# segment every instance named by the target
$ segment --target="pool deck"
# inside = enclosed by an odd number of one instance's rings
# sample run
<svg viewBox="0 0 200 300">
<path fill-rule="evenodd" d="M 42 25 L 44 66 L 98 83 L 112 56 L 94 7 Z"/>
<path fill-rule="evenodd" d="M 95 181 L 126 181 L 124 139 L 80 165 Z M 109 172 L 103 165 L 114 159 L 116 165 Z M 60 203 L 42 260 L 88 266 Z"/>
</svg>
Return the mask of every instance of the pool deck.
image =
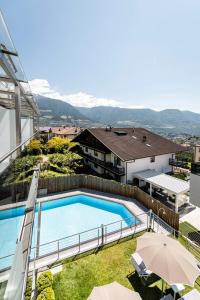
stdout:
<svg viewBox="0 0 200 300">
<path fill-rule="evenodd" d="M 101 240 L 96 239 L 76 245 L 70 248 L 57 251 L 53 253 L 48 254 L 43 257 L 39 257 L 35 262 L 31 261 L 29 265 L 29 271 L 31 271 L 35 268 L 39 270 L 59 261 L 60 260 L 72 257 L 75 257 L 82 253 L 92 250 L 99 250 L 102 246 L 129 236 L 133 236 L 137 233 L 147 230 L 147 224 L 148 220 L 147 215 L 148 210 L 136 200 L 132 198 L 123 197 L 123 196 L 104 193 L 92 190 L 82 189 L 78 190 L 73 190 L 62 193 L 58 193 L 51 195 L 41 197 L 37 198 L 37 202 L 55 201 L 58 199 L 77 195 L 81 195 L 80 194 L 99 198 L 105 200 L 110 201 L 124 205 L 130 212 L 140 220 L 140 222 L 138 225 L 131 228 L 129 227 L 120 231 L 110 234 L 106 235 L 104 238 L 103 245 Z M 159 232 L 167 235 L 171 233 L 160 224 L 154 221 L 156 227 Z M 14 208 L 22 206 L 26 202 L 21 202 L 14 204 L 4 205 L 4 209 Z M 0 282 L 5 280 L 8 276 L 8 271 L 0 273 Z"/>
</svg>

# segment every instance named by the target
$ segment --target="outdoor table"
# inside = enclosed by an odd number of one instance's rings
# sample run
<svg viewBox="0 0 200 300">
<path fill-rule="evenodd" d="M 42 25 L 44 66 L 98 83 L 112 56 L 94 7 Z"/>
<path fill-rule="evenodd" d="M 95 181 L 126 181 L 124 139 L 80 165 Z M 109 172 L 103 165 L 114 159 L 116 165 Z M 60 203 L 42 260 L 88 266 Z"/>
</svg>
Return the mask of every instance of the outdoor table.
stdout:
<svg viewBox="0 0 200 300">
<path fill-rule="evenodd" d="M 171 287 L 174 293 L 174 299 L 176 299 L 176 294 L 181 291 L 185 289 L 184 285 L 182 284 L 178 284 L 180 283 L 176 284 L 175 283 L 171 285 Z"/>
</svg>

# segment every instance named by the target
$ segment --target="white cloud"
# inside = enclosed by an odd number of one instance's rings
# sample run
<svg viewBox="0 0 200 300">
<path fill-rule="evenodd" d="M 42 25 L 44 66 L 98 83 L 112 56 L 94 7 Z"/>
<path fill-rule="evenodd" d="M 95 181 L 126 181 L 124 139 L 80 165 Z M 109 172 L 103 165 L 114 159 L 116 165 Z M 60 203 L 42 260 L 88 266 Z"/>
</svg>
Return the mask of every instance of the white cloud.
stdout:
<svg viewBox="0 0 200 300">
<path fill-rule="evenodd" d="M 45 96 L 50 98 L 59 99 L 63 101 L 65 101 L 75 106 L 89 107 L 100 106 L 116 106 L 123 107 L 122 103 L 119 101 L 113 99 L 103 98 L 99 98 L 89 94 L 83 92 L 79 92 L 74 94 L 63 94 L 59 92 L 56 88 L 52 88 L 49 83 L 46 79 L 35 79 L 30 81 L 29 82 L 30 86 L 33 93 Z"/>
</svg>

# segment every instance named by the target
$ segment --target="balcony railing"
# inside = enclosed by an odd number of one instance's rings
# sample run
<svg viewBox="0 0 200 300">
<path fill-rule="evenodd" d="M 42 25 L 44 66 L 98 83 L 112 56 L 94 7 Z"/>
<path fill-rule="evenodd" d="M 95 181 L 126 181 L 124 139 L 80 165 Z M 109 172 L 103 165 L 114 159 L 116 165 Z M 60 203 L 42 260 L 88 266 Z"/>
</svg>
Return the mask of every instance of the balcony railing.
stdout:
<svg viewBox="0 0 200 300">
<path fill-rule="evenodd" d="M 185 160 L 181 160 L 169 158 L 169 165 L 176 167 L 187 168 L 187 163 L 189 163 Z"/>
<path fill-rule="evenodd" d="M 95 164 L 96 164 L 105 169 L 117 175 L 123 176 L 124 174 L 125 176 L 125 168 L 121 167 L 117 167 L 112 164 L 111 162 L 107 162 L 94 157 L 89 154 L 84 153 L 82 149 L 80 149 L 77 151 L 81 154 L 80 155 L 89 160 Z"/>
</svg>

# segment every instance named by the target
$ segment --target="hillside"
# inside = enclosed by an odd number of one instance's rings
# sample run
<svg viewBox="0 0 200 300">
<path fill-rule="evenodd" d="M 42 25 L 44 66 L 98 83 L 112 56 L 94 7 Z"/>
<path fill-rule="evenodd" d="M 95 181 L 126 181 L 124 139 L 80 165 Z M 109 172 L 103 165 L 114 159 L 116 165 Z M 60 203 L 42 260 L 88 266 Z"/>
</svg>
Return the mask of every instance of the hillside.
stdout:
<svg viewBox="0 0 200 300">
<path fill-rule="evenodd" d="M 175 109 L 169 109 L 161 111 L 155 111 L 151 109 L 134 109 L 105 106 L 100 106 L 91 108 L 79 107 L 75 107 L 66 102 L 60 100 L 48 98 L 37 94 L 36 99 L 41 114 L 40 121 L 40 126 L 71 124 L 76 124 L 83 127 L 98 127 L 106 125 L 110 125 L 118 127 L 143 127 L 162 134 L 178 134 L 183 133 L 195 135 L 200 135 L 200 114 L 189 111 L 183 111 Z"/>
<path fill-rule="evenodd" d="M 135 127 L 142 126 L 153 130 L 162 133 L 162 132 L 175 133 L 182 133 L 195 134 L 200 135 L 200 114 L 195 113 L 190 111 L 183 111 L 175 109 L 169 109 L 161 111 L 156 111 L 149 109 L 132 109 L 115 107 L 111 107 L 99 106 L 100 107 L 86 108 L 81 108 L 83 107 L 76 108 L 84 115 L 89 118 L 97 120 L 101 123 L 114 126 L 131 126 Z"/>
<path fill-rule="evenodd" d="M 74 107 L 68 103 L 60 100 L 48 98 L 43 96 L 37 95 L 35 96 L 40 112 L 41 116 L 40 117 L 40 125 L 52 125 L 65 124 L 69 123 L 70 124 L 82 122 L 86 122 L 87 124 L 88 117 L 82 114 Z"/>
</svg>

